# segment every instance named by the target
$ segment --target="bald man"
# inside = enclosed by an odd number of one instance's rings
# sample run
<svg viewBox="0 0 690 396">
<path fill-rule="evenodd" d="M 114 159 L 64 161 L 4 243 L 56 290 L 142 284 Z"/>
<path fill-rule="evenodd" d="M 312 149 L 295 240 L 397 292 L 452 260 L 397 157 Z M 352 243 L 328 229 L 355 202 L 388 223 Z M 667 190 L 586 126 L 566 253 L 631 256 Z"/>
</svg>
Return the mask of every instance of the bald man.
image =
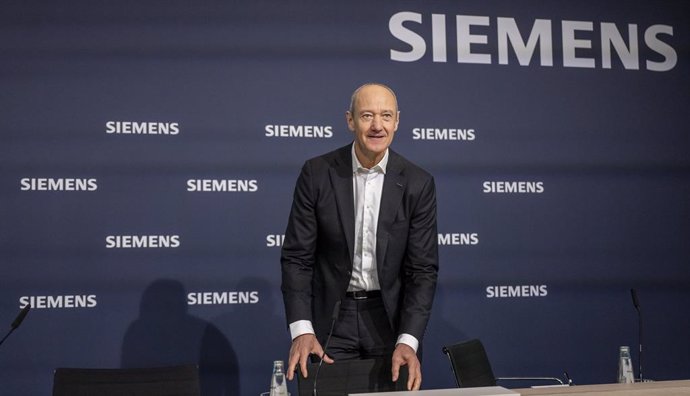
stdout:
<svg viewBox="0 0 690 396">
<path fill-rule="evenodd" d="M 350 109 L 346 113 L 347 126 L 355 137 L 352 144 L 307 161 L 302 169 L 295 188 L 293 202 L 281 255 L 283 296 L 292 339 L 287 374 L 291 380 L 297 365 L 306 378 L 309 355 L 322 356 L 336 301 L 341 303 L 325 362 L 343 359 L 391 358 L 392 367 L 391 380 L 397 381 L 400 367 L 406 365 L 409 371 L 407 390 L 418 390 L 421 384 L 421 366 L 417 354 L 429 317 L 436 287 L 438 262 L 435 185 L 431 175 L 390 149 L 400 118 L 396 94 L 384 84 L 373 83 L 360 86 L 352 95 Z"/>
</svg>

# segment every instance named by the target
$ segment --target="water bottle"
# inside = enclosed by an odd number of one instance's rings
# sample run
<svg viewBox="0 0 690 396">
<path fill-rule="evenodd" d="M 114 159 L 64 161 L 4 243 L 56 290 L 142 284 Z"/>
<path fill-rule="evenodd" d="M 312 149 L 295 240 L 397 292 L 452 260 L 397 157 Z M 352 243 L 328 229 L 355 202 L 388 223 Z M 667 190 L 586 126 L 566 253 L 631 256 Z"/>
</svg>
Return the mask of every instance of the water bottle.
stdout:
<svg viewBox="0 0 690 396">
<path fill-rule="evenodd" d="M 634 376 L 633 372 L 631 359 L 629 346 L 620 346 L 619 353 L 618 383 L 634 383 Z"/>
<path fill-rule="evenodd" d="M 286 381 L 282 360 L 274 361 L 273 373 L 272 374 L 270 392 L 270 396 L 288 396 L 287 386 Z"/>
</svg>

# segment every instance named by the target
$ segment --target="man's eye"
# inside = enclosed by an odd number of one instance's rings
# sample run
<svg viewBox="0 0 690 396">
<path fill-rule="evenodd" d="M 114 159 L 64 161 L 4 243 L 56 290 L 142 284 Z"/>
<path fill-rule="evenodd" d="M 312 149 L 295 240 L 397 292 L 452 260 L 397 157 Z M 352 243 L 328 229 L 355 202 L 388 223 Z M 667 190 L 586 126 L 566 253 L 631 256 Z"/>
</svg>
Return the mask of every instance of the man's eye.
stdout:
<svg viewBox="0 0 690 396">
<path fill-rule="evenodd" d="M 362 115 L 362 118 L 366 120 L 370 120 L 372 117 L 372 115 L 370 114 L 366 114 Z"/>
</svg>

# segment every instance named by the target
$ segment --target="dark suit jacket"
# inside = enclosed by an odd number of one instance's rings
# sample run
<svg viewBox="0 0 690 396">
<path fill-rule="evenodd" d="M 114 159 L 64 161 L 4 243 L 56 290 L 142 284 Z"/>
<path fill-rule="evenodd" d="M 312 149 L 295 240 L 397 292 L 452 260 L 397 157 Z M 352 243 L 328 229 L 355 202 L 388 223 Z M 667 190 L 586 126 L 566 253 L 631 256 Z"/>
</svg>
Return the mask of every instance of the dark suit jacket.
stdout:
<svg viewBox="0 0 690 396">
<path fill-rule="evenodd" d="M 304 165 L 295 187 L 294 198 L 281 255 L 282 273 L 282 288 L 288 324 L 298 320 L 311 320 L 318 339 L 323 343 L 329 329 L 335 302 L 343 298 L 349 284 L 353 263 L 355 230 L 351 144 L 334 151 L 307 161 Z M 406 333 L 413 335 L 421 342 L 428 320 L 435 291 L 438 267 L 435 184 L 432 176 L 390 149 L 382 195 L 377 230 L 376 250 L 378 275 L 384 304 L 392 328 L 397 334 Z"/>
</svg>

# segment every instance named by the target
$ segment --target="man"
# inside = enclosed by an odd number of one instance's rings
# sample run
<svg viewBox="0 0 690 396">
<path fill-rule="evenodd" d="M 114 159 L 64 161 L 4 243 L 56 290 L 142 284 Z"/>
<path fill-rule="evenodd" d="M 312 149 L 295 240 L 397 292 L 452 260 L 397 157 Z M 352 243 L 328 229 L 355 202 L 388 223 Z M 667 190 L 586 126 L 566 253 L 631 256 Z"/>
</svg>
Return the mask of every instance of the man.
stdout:
<svg viewBox="0 0 690 396">
<path fill-rule="evenodd" d="M 438 265 L 435 186 L 432 176 L 388 148 L 400 123 L 396 96 L 391 89 L 381 84 L 364 84 L 353 93 L 346 121 L 355 138 L 352 144 L 306 162 L 296 184 L 293 203 L 282 251 L 282 286 L 287 318 L 293 340 L 289 355 L 287 375 L 291 381 L 297 364 L 305 377 L 308 355 L 323 356 L 322 344 L 328 335 L 336 301 L 342 303 L 324 362 L 331 363 L 336 359 L 387 357 L 392 359 L 392 380 L 397 382 L 400 366 L 407 365 L 409 371 L 407 389 L 418 390 L 421 384 L 421 369 L 417 351 L 428 321 L 436 285 Z"/>
</svg>

